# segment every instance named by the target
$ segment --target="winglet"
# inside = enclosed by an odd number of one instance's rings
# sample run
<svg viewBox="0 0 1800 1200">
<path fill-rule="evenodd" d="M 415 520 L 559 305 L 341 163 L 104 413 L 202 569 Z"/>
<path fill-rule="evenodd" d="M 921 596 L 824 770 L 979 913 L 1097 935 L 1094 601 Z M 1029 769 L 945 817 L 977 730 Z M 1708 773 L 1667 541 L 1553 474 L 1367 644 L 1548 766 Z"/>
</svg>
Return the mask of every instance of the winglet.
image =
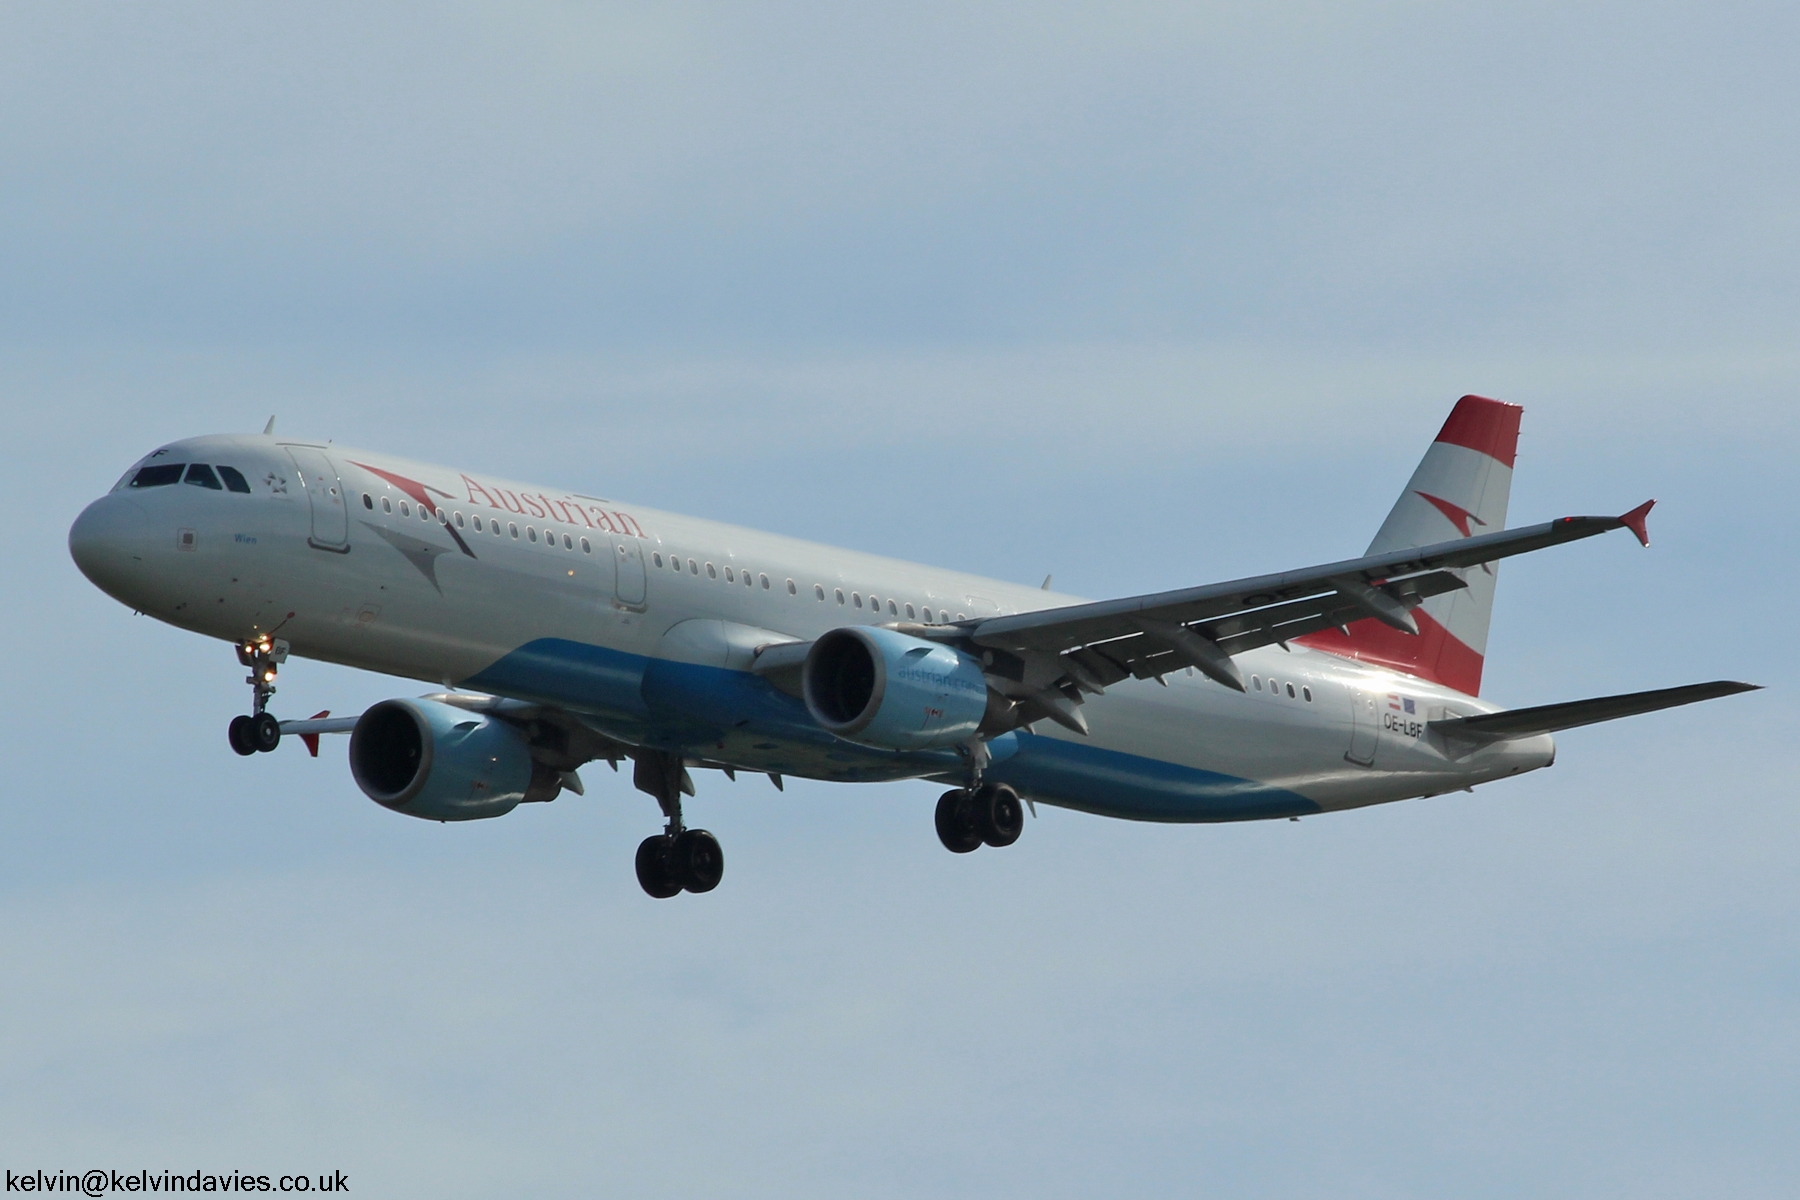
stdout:
<svg viewBox="0 0 1800 1200">
<path fill-rule="evenodd" d="M 310 754 L 314 758 L 318 757 L 320 735 L 316 733 L 299 735 L 306 746 Z M 313 720 L 321 719 L 329 716 L 329 710 L 323 710 L 313 716 Z"/>
<path fill-rule="evenodd" d="M 1622 515 L 1618 519 L 1624 527 L 1628 528 L 1638 539 L 1643 546 L 1648 547 L 1649 541 L 1646 522 L 1648 513 L 1657 501 L 1652 499 Z"/>
</svg>

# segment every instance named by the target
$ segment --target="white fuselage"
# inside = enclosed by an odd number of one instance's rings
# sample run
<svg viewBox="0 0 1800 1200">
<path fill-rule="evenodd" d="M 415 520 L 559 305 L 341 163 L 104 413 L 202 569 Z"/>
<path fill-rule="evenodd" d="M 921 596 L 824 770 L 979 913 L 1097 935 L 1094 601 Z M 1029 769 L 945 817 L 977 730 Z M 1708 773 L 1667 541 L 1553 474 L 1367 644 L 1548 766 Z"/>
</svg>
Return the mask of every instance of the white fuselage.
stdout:
<svg viewBox="0 0 1800 1200">
<path fill-rule="evenodd" d="M 143 461 L 234 467 L 251 491 L 195 486 L 120 487 L 94 503 L 71 530 L 71 548 L 86 574 L 121 602 L 180 627 L 234 642 L 272 632 L 301 656 L 563 707 L 624 742 L 681 751 L 732 767 L 837 780 L 956 776 L 953 753 L 887 753 L 835 739 L 806 718 L 804 706 L 747 670 L 758 645 L 814 638 L 840 626 L 919 620 L 938 623 L 1073 604 L 1078 598 L 630 505 L 361 451 L 254 435 L 178 441 Z M 1252 687 L 1241 695 L 1185 668 L 1159 682 L 1127 680 L 1086 701 L 1087 737 L 1046 722 L 993 740 L 993 774 L 1038 801 L 1139 819 L 1194 821 L 1290 816 L 1439 793 L 1549 765 L 1555 750 L 1547 735 L 1470 749 L 1427 730 L 1432 719 L 1494 711 L 1494 705 L 1424 681 L 1298 646 L 1249 651 L 1236 660 Z"/>
</svg>

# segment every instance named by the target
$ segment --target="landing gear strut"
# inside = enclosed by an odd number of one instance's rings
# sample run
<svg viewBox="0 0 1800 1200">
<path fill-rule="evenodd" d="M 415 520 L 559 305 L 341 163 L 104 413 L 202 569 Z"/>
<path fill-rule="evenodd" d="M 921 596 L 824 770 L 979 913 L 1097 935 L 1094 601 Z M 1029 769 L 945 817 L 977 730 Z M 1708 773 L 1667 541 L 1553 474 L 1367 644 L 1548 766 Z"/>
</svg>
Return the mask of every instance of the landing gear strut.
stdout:
<svg viewBox="0 0 1800 1200">
<path fill-rule="evenodd" d="M 245 681 L 253 687 L 253 708 L 251 714 L 234 717 L 228 727 L 228 739 L 233 750 L 240 755 L 274 751 L 282 738 L 279 722 L 266 708 L 269 699 L 276 691 L 277 665 L 287 660 L 289 649 L 287 642 L 264 635 L 257 639 L 240 643 L 236 648 L 240 662 L 251 670 Z"/>
<path fill-rule="evenodd" d="M 664 833 L 644 839 L 636 852 L 636 871 L 642 889 L 653 898 L 669 898 L 684 890 L 694 893 L 708 892 L 719 884 L 723 870 L 723 852 L 716 838 L 706 830 L 685 828 L 682 820 L 681 795 L 693 795 L 693 786 L 679 754 L 662 751 L 642 751 L 635 760 L 634 786 L 656 798 L 667 820 Z"/>
<path fill-rule="evenodd" d="M 1006 784 L 984 784 L 971 789 L 957 789 L 944 793 L 937 805 L 935 816 L 936 829 L 942 844 L 953 853 L 969 853 L 984 844 L 995 847 L 1010 846 L 1022 834 L 1024 814 L 1023 804 L 1016 791 Z"/>
</svg>

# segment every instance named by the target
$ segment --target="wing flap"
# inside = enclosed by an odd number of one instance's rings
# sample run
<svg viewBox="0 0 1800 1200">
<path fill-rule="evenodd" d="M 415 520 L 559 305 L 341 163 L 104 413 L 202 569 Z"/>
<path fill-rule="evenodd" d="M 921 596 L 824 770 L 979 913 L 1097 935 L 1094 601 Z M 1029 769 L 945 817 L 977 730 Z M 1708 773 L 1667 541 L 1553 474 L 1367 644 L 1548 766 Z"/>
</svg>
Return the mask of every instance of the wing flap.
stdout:
<svg viewBox="0 0 1800 1200">
<path fill-rule="evenodd" d="M 1324 629 L 1340 626 L 1369 615 L 1360 600 L 1335 591 L 1210 621 L 1198 622 L 1188 627 L 1231 656 L 1271 644 L 1280 644 Z M 1141 679 L 1169 673 L 1190 664 L 1165 644 L 1140 632 L 1065 652 L 1062 660 L 1086 669 L 1101 686 L 1110 686 L 1129 675 Z M 1450 571 L 1435 571 L 1373 589 L 1409 609 L 1431 596 L 1463 588 L 1465 583 Z M 1071 672 L 1077 683 L 1086 684 L 1077 671 Z"/>
<path fill-rule="evenodd" d="M 1356 616 L 1327 622 L 1328 626 L 1369 615 L 1365 605 L 1342 589 L 1346 585 L 1380 589 L 1426 573 L 1450 572 L 1627 527 L 1622 517 L 1567 517 L 1539 525 L 1338 562 L 1316 567 L 1193 588 L 994 617 L 962 625 L 977 644 L 1015 652 L 1061 652 L 1082 646 L 1142 635 L 1138 623 L 1142 618 L 1190 625 L 1236 616 L 1255 615 L 1301 601 L 1332 597 L 1332 612 L 1347 604 Z"/>
</svg>

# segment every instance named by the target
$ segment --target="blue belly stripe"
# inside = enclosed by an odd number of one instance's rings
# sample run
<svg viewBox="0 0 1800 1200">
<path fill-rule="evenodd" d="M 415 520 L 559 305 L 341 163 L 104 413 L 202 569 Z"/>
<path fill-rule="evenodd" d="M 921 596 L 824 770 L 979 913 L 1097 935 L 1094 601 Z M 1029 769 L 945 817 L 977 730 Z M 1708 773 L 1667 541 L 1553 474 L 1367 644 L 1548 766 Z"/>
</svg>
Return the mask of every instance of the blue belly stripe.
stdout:
<svg viewBox="0 0 1800 1200">
<path fill-rule="evenodd" d="M 1310 815 L 1322 811 L 1318 804 L 1295 792 L 1244 779 L 1095 746 L 1022 732 L 1018 733 L 1018 752 L 989 770 L 988 778 L 1010 784 L 1036 801 L 1112 817 L 1138 820 L 1183 823 L 1239 821 Z"/>
<path fill-rule="evenodd" d="M 628 741 L 670 749 L 693 748 L 753 770 L 768 770 L 828 780 L 864 780 L 959 776 L 958 757 L 951 751 L 898 754 L 857 747 L 818 728 L 800 701 L 748 673 L 635 655 L 563 639 L 537 639 L 512 652 L 462 682 L 471 689 L 580 711 Z M 1081 743 L 1022 732 L 994 741 L 995 760 L 986 777 L 1015 787 L 1038 802 L 1119 818 L 1182 823 L 1252 820 L 1315 814 L 1321 807 L 1297 793 L 1253 781 Z"/>
<path fill-rule="evenodd" d="M 561 639 L 537 639 L 507 654 L 461 683 L 465 686 L 499 695 L 566 707 L 589 714 L 637 723 L 647 722 L 650 714 L 641 690 L 647 658 L 602 647 Z"/>
</svg>

